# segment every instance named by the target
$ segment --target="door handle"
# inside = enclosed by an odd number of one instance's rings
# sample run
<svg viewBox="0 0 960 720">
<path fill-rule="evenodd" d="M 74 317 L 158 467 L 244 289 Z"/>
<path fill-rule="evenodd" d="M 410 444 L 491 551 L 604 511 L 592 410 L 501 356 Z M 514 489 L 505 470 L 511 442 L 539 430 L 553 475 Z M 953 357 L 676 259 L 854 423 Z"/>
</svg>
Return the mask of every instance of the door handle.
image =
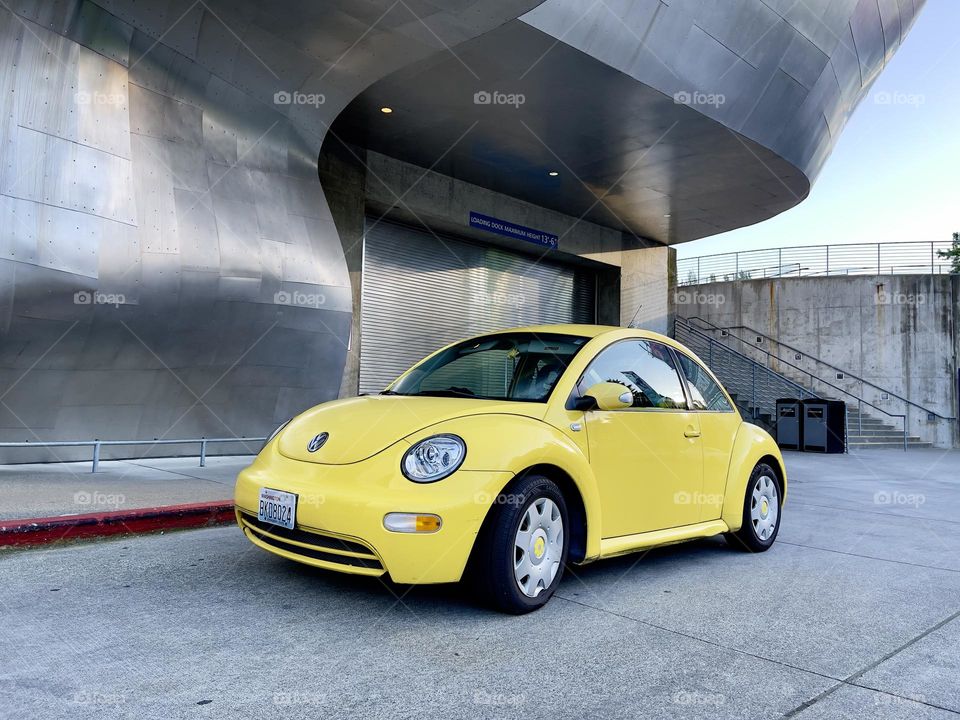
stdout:
<svg viewBox="0 0 960 720">
<path fill-rule="evenodd" d="M 687 438 L 697 438 L 701 436 L 701 432 L 689 425 L 684 432 L 684 436 Z"/>
</svg>

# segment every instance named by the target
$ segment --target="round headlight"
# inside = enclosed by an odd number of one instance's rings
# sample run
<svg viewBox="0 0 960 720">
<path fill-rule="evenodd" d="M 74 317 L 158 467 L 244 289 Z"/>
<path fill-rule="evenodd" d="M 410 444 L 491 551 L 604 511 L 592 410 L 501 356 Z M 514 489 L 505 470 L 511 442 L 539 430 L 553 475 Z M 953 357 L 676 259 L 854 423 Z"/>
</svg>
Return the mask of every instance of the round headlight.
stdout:
<svg viewBox="0 0 960 720">
<path fill-rule="evenodd" d="M 464 441 L 456 435 L 444 434 L 430 437 L 415 444 L 405 453 L 401 465 L 401 469 L 405 477 L 414 482 L 433 482 L 448 476 L 458 469 L 467 454 Z"/>
</svg>

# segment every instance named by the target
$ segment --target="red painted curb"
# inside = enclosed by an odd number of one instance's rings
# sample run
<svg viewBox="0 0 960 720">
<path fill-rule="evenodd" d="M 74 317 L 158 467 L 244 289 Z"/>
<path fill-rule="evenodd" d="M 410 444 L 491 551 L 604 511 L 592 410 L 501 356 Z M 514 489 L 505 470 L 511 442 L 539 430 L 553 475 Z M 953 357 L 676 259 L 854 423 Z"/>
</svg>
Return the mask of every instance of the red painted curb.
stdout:
<svg viewBox="0 0 960 720">
<path fill-rule="evenodd" d="M 48 544 L 61 540 L 154 532 L 160 530 L 208 527 L 235 522 L 234 505 L 229 501 L 214 501 L 202 503 L 145 508 L 126 511 L 0 521 L 0 547 Z"/>
</svg>

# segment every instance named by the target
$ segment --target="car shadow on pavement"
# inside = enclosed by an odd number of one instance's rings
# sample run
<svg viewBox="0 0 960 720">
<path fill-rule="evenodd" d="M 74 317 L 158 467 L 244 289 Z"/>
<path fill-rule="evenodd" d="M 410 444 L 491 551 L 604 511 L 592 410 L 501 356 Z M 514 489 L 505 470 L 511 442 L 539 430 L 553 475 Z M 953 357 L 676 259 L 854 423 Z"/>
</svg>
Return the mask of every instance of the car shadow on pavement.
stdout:
<svg viewBox="0 0 960 720">
<path fill-rule="evenodd" d="M 360 611 L 402 615 L 412 613 L 422 619 L 426 616 L 486 612 L 499 615 L 482 604 L 467 582 L 430 585 L 405 585 L 394 583 L 386 577 L 376 578 L 344 574 L 258 554 L 258 563 L 270 566 L 260 568 L 272 575 L 270 586 L 279 588 L 292 585 L 299 591 L 294 596 L 314 593 L 328 603 L 331 596 L 339 598 L 338 603 Z M 666 572 L 685 574 L 717 557 L 732 553 L 741 554 L 720 538 L 707 538 L 597 561 L 586 565 L 568 567 L 557 591 L 559 597 L 573 598 L 600 594 L 627 581 L 635 582 L 638 574 L 644 573 L 660 575 Z"/>
</svg>

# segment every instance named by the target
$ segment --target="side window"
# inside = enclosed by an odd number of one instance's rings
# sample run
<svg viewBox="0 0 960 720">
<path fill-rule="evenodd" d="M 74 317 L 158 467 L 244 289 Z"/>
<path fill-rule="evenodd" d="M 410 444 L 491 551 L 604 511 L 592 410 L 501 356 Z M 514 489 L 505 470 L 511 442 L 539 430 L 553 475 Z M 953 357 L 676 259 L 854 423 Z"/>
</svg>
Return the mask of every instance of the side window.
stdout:
<svg viewBox="0 0 960 720">
<path fill-rule="evenodd" d="M 686 402 L 679 374 L 669 348 L 659 343 L 640 340 L 629 340 L 616 343 L 601 352 L 588 367 L 578 386 L 578 390 L 582 395 L 594 384 L 607 381 L 621 384 L 632 393 L 634 408 L 687 409 Z"/>
<path fill-rule="evenodd" d="M 710 377 L 706 370 L 693 360 L 682 353 L 678 352 L 681 368 L 687 380 L 694 409 L 723 412 L 732 412 L 731 407 L 719 385 Z"/>
</svg>

